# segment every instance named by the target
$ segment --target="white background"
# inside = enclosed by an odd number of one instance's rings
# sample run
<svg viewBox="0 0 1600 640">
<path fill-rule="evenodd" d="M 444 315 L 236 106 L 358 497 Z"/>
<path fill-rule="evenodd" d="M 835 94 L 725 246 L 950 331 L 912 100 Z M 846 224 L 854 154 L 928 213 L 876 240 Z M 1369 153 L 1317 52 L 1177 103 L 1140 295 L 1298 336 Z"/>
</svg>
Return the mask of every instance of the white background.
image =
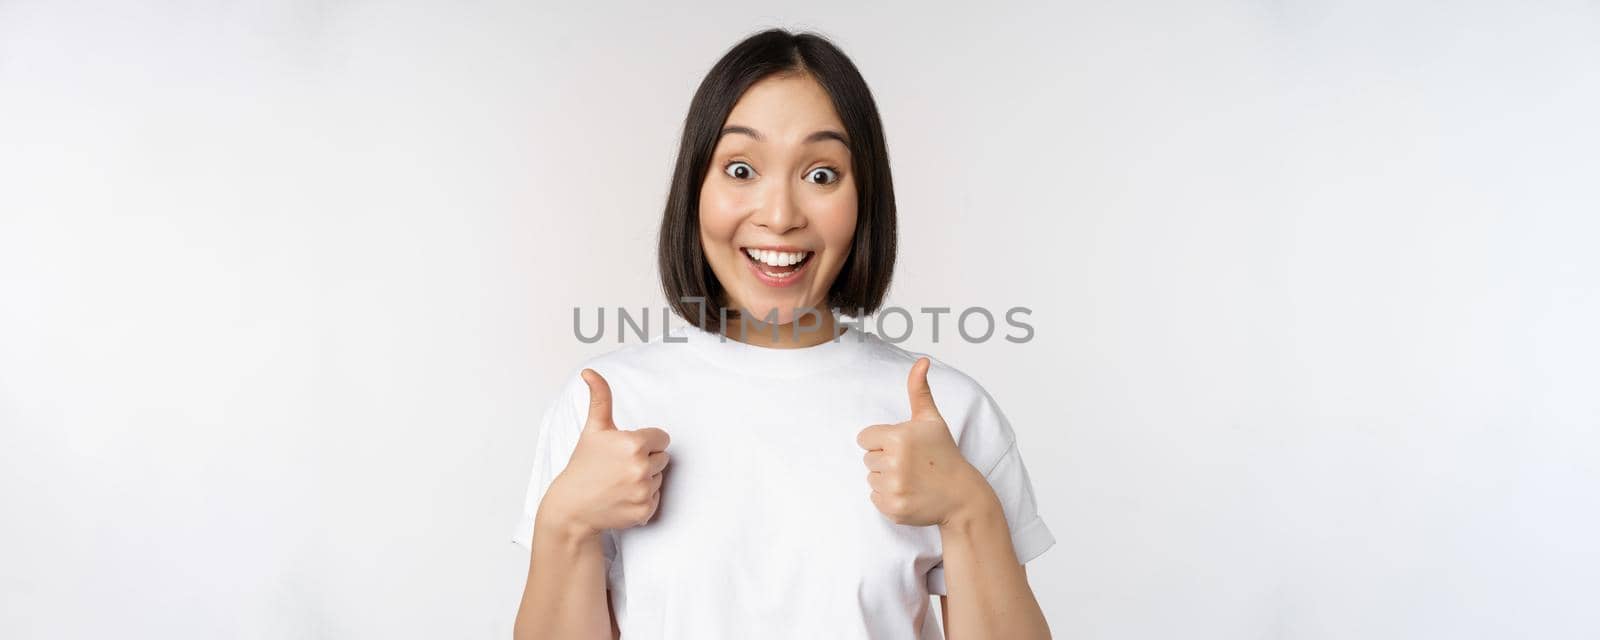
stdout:
<svg viewBox="0 0 1600 640">
<path fill-rule="evenodd" d="M 1028 567 L 1056 638 L 1592 638 L 1600 635 L 1600 399 L 1600 220 L 1600 4 L 1204 2 L 1074 4 L 1045 13 L 984 3 L 947 13 L 912 4 L 827 3 L 536 7 L 514 2 L 4 3 L 0 9 L 0 636 L 10 638 L 507 638 L 527 566 L 508 536 L 522 505 L 538 416 L 572 366 L 616 344 L 583 345 L 571 336 L 572 307 L 659 307 L 653 243 L 681 124 L 695 84 L 726 47 L 765 25 L 821 29 L 854 57 L 876 94 L 887 128 L 904 234 L 893 305 L 1032 307 L 1032 344 L 908 341 L 968 371 L 989 389 L 1011 417 L 1058 544 Z"/>
</svg>

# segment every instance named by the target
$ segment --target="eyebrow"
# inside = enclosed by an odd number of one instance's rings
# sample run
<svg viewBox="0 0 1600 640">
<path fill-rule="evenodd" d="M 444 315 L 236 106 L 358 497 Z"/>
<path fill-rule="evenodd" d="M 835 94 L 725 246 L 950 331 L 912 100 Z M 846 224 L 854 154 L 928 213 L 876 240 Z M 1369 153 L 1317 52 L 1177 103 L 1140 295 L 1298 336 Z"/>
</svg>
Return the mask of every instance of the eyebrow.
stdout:
<svg viewBox="0 0 1600 640">
<path fill-rule="evenodd" d="M 803 142 L 807 144 L 827 140 L 835 140 L 848 147 L 849 143 L 844 134 L 834 130 L 819 130 L 807 136 Z M 742 134 L 750 137 L 758 141 L 765 141 L 764 136 L 759 132 L 749 127 L 737 125 L 732 125 L 722 129 L 718 138 L 731 134 Z"/>
</svg>

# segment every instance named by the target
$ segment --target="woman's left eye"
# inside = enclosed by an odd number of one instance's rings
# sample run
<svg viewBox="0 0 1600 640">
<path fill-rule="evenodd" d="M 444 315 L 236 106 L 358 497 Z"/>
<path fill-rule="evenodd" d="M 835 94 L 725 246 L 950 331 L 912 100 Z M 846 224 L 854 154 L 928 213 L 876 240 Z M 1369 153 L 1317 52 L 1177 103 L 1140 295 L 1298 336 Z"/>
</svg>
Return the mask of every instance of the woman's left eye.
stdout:
<svg viewBox="0 0 1600 640">
<path fill-rule="evenodd" d="M 812 170 L 807 176 L 807 180 L 820 184 L 831 184 L 838 180 L 838 173 L 830 168 L 823 167 Z"/>
</svg>

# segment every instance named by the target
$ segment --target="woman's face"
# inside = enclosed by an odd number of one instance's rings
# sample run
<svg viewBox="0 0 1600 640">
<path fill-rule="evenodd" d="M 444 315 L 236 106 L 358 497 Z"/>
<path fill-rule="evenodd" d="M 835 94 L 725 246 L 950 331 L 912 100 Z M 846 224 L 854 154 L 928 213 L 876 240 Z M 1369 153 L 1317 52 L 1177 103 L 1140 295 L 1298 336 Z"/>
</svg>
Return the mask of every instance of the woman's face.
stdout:
<svg viewBox="0 0 1600 640">
<path fill-rule="evenodd" d="M 745 309 L 763 323 L 775 309 L 778 324 L 788 324 L 806 309 L 815 308 L 825 314 L 827 293 L 850 251 L 857 218 L 857 194 L 845 130 L 826 91 L 808 74 L 779 74 L 753 84 L 736 103 L 725 123 L 699 196 L 700 239 L 712 270 L 726 291 L 731 310 Z"/>
</svg>

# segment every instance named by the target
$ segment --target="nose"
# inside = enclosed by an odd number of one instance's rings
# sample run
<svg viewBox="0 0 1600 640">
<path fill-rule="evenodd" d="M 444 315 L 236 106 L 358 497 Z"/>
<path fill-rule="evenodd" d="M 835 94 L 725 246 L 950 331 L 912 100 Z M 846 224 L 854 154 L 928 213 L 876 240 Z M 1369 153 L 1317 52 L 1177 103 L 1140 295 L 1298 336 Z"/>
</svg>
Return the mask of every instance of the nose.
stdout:
<svg viewBox="0 0 1600 640">
<path fill-rule="evenodd" d="M 784 181 L 780 181 L 767 190 L 760 209 L 752 217 L 755 224 L 775 234 L 780 235 L 794 229 L 805 228 L 807 220 L 795 196 L 795 190 Z"/>
</svg>

